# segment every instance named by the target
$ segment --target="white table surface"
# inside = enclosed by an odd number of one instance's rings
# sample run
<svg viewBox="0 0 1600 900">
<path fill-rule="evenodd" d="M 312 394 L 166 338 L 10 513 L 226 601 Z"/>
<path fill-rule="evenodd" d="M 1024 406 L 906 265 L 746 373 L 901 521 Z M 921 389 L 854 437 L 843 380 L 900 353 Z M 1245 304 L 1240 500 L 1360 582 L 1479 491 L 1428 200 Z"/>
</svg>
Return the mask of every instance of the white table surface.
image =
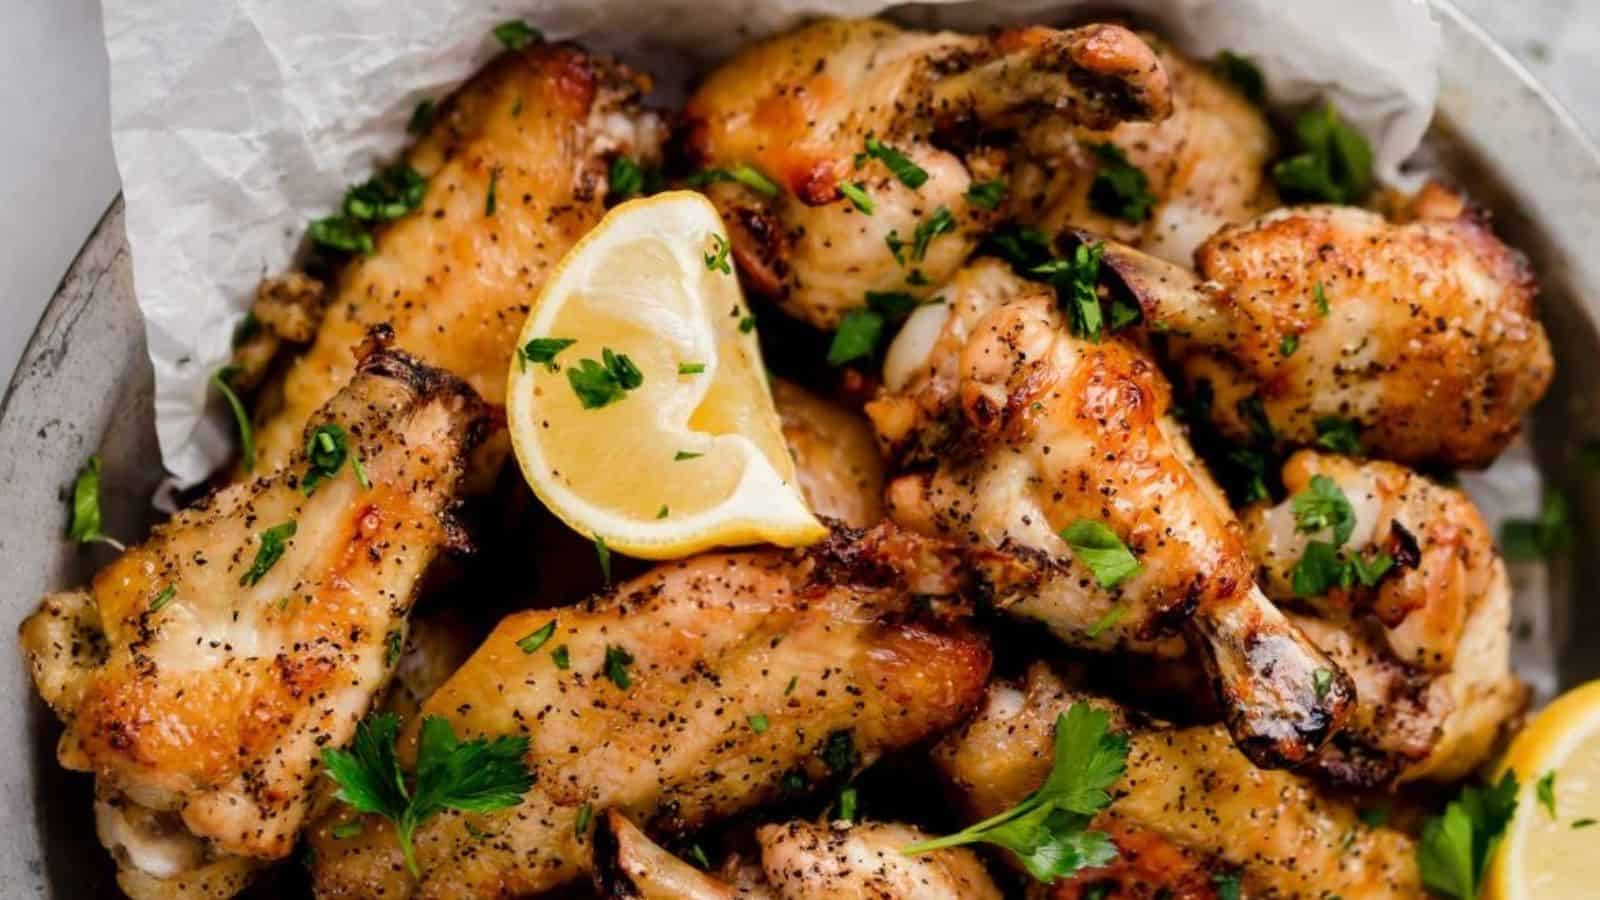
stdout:
<svg viewBox="0 0 1600 900">
<path fill-rule="evenodd" d="M 6 383 L 48 299 L 92 227 L 114 198 L 118 181 L 109 143 L 105 57 L 97 0 L 0 0 L 0 106 L 6 121 L 0 128 L 0 386 Z M 1460 5 L 1528 65 L 1594 134 L 1600 131 L 1600 3 L 1596 0 L 1456 0 Z"/>
</svg>

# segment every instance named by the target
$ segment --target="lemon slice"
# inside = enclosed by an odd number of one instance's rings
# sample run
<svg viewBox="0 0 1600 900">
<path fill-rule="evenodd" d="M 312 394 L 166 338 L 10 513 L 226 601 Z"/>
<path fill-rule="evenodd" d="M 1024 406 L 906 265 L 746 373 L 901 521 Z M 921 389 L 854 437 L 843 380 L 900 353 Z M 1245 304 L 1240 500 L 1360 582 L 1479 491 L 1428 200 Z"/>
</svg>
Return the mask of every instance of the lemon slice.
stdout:
<svg viewBox="0 0 1600 900">
<path fill-rule="evenodd" d="M 1501 900 L 1575 900 L 1595 897 L 1600 886 L 1600 801 L 1600 680 L 1567 692 L 1547 707 L 1517 736 L 1499 769 L 1514 769 L 1521 791 L 1517 810 L 1488 873 L 1486 897 Z M 1539 799 L 1538 781 L 1553 772 L 1554 817 Z"/>
<path fill-rule="evenodd" d="M 728 256 L 726 232 L 714 207 L 699 193 L 678 191 L 618 205 L 569 252 L 551 273 L 520 334 L 519 349 L 543 338 L 542 350 L 561 345 L 551 366 L 518 354 L 510 368 L 506 409 L 514 450 L 527 481 L 544 503 L 571 527 L 627 555 L 653 559 L 677 558 L 712 547 L 767 542 L 789 547 L 812 543 L 827 534 L 801 495 L 768 385 L 753 325 Z"/>
</svg>

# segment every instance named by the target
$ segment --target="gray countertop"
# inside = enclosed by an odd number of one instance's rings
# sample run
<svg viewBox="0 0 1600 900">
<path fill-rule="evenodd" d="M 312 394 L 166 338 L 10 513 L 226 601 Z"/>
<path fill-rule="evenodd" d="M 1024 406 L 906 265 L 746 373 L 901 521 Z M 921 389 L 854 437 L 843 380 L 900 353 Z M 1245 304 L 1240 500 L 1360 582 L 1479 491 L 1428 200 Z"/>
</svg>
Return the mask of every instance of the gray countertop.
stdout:
<svg viewBox="0 0 1600 900">
<path fill-rule="evenodd" d="M 6 110 L 7 126 L 0 129 L 0 384 L 8 382 L 16 360 L 63 273 L 116 192 L 118 182 L 110 148 L 106 92 L 106 64 L 97 0 L 0 0 L 0 109 Z M 1455 0 L 1531 69 L 1593 134 L 1600 133 L 1600 23 L 1600 3 L 1595 0 L 1528 0 L 1516 4 L 1499 0 Z"/>
</svg>

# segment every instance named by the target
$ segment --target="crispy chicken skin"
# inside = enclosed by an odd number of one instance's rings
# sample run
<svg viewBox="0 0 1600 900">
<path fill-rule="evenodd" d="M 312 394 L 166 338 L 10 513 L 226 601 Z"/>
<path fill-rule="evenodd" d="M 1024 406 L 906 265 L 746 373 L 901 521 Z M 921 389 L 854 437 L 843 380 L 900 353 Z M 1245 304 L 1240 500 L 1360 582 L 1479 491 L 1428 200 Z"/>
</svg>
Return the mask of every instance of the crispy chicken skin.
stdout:
<svg viewBox="0 0 1600 900">
<path fill-rule="evenodd" d="M 1361 784 L 1428 778 L 1453 781 L 1485 762 L 1507 720 L 1523 706 L 1525 690 L 1510 668 L 1510 592 L 1504 567 L 1494 550 L 1488 527 L 1464 492 L 1431 481 L 1396 464 L 1301 451 L 1287 460 L 1282 477 L 1290 495 L 1306 490 L 1316 474 L 1331 478 L 1354 507 L 1357 522 L 1347 547 L 1350 552 L 1383 551 L 1401 562 L 1376 588 L 1335 589 L 1322 598 L 1296 598 L 1291 575 L 1309 540 L 1328 536 L 1297 533 L 1291 500 L 1275 505 L 1259 504 L 1242 512 L 1247 543 L 1262 572 L 1262 585 L 1274 601 L 1310 609 L 1292 618 L 1354 678 L 1358 703 L 1348 726 L 1318 762 L 1337 778 Z"/>
<path fill-rule="evenodd" d="M 598 819 L 593 835 L 593 880 L 596 893 L 604 900 L 732 900 L 739 897 L 770 897 L 767 893 L 742 893 L 730 884 L 691 865 L 655 843 L 620 812 L 611 809 Z"/>
<path fill-rule="evenodd" d="M 1222 226 L 1244 222 L 1279 205 L 1267 171 L 1276 154 L 1276 142 L 1263 110 L 1202 64 L 1187 58 L 1154 35 L 1139 34 L 1152 47 L 1171 81 L 1172 116 L 1156 122 L 1124 122 L 1109 130 L 1065 129 L 1051 122 L 1026 131 L 1024 160 L 1013 180 L 1017 218 L 1053 233 L 1068 227 L 1081 228 L 1139 248 L 1168 261 L 1188 266 L 1196 248 Z M 1089 194 L 1101 165 L 1095 148 L 1103 143 L 1113 145 L 1145 175 L 1156 202 L 1144 222 L 1132 223 L 1095 211 Z"/>
<path fill-rule="evenodd" d="M 1068 642 L 1097 649 L 1177 655 L 1187 636 L 1202 653 L 1240 746 L 1263 766 L 1303 762 L 1339 727 L 1350 698 L 1349 681 L 1260 593 L 1233 514 L 1199 475 L 1181 432 L 1168 417 L 1169 391 L 1154 363 L 1133 346 L 1113 338 L 1097 344 L 1069 335 L 1050 289 L 1018 280 L 993 260 L 977 262 L 946 291 L 945 320 L 938 334 L 925 322 L 899 339 L 931 346 L 922 369 L 906 377 L 901 391 L 869 403 L 868 411 L 887 447 L 901 459 L 933 463 L 892 480 L 885 500 L 892 520 L 914 531 L 1006 551 L 1033 561 L 1039 586 L 1012 601 L 1007 611 L 1040 621 Z M 1113 589 L 1102 588 L 1088 568 L 1074 559 L 1060 531 L 1084 518 L 1104 525 L 1133 551 L 1143 569 Z M 1318 690 L 1318 678 L 1335 676 Z"/>
<path fill-rule="evenodd" d="M 871 527 L 883 519 L 882 495 L 886 468 L 870 424 L 860 415 L 786 380 L 778 377 L 772 381 L 772 393 L 780 417 L 784 438 L 794 459 L 798 484 L 811 509 L 818 514 L 858 528 Z"/>
<path fill-rule="evenodd" d="M 975 821 L 1013 806 L 1043 782 L 1052 765 L 1054 723 L 1073 703 L 1086 702 L 1113 712 L 1114 729 L 1130 732 L 1126 775 L 1112 788 L 1113 802 L 1093 823 L 1113 836 L 1124 859 L 1107 869 L 1082 872 L 1071 884 L 1078 888 L 1130 878 L 1142 889 L 1169 888 L 1177 896 L 1207 896 L 1180 892 L 1195 881 L 1194 868 L 1240 873 L 1245 896 L 1316 899 L 1334 895 L 1365 900 L 1423 897 L 1412 839 L 1395 829 L 1363 825 L 1354 807 L 1332 798 L 1299 775 L 1257 768 L 1236 749 L 1220 726 L 1180 728 L 1143 722 L 1105 700 L 1077 693 L 1044 666 L 1036 663 L 1020 686 L 996 681 L 977 714 L 961 730 L 942 739 L 933 752 L 936 764 Z M 1084 894 L 1057 884 L 1053 897 L 1080 897 Z M 1129 891 L 1112 896 L 1149 896 Z"/>
<path fill-rule="evenodd" d="M 399 347 L 462 377 L 493 407 L 502 404 L 506 373 L 520 327 L 550 268 L 604 214 L 609 160 L 618 155 L 654 160 L 662 130 L 655 116 L 641 111 L 637 102 L 648 81 L 624 68 L 566 44 L 538 44 L 496 59 L 439 108 L 432 126 L 405 159 L 428 183 L 420 209 L 378 231 L 374 255 L 353 258 L 340 275 L 311 347 L 290 365 L 281 384 L 270 386 L 258 409 L 256 434 L 260 472 L 290 461 L 309 416 L 348 380 L 357 363 L 352 349 L 371 325 L 387 322 L 394 329 Z M 492 184 L 494 213 L 487 213 Z"/>
<path fill-rule="evenodd" d="M 361 458 L 369 490 L 346 464 L 307 497 L 300 484 L 307 462 L 297 454 L 283 473 L 224 488 L 182 512 L 100 572 L 87 590 L 53 595 L 21 627 L 21 645 L 39 691 L 67 726 L 58 751 L 64 767 L 94 773 L 104 815 L 127 820 L 102 823 L 102 835 L 147 825 L 195 843 L 195 855 L 176 854 L 129 878 L 174 877 L 212 852 L 267 859 L 287 856 L 307 811 L 321 746 L 344 744 L 393 668 L 387 644 L 402 639 L 421 573 L 455 534 L 449 517 L 468 452 L 483 432 L 482 405 L 467 385 L 396 351 L 369 349 L 351 383 L 312 417 L 312 425 L 336 424 L 346 430 L 350 452 Z M 262 565 L 272 552 L 263 534 L 289 521 L 297 524 L 275 563 Z M 125 868 L 139 870 L 140 854 L 118 853 Z"/>
<path fill-rule="evenodd" d="M 798 786 L 849 774 L 831 770 L 822 752 L 838 766 L 845 740 L 853 749 L 851 769 L 949 727 L 973 707 L 988 676 L 990 657 L 986 642 L 962 626 L 930 618 L 916 598 L 965 588 L 959 549 L 902 533 L 887 525 L 866 534 L 844 532 L 808 551 L 705 555 L 661 566 L 579 606 L 515 614 L 502 621 L 478 652 L 423 705 L 424 714 L 444 716 L 462 736 L 528 734 L 534 786 L 517 808 L 485 815 L 442 814 L 419 827 L 415 840 L 422 882 L 408 879 L 390 828 L 370 819 L 360 835 L 318 855 L 313 879 L 320 897 L 508 897 L 539 893 L 581 878 L 591 870 L 592 837 L 575 829 L 583 809 L 615 809 L 659 832 L 681 832 L 776 798 Z M 559 624 L 545 651 L 525 654 L 515 642 L 554 619 Z M 620 650 L 632 656 L 625 688 L 607 676 L 606 657 Z M 550 650 L 565 646 L 571 666 L 560 669 Z M 768 717 L 768 727 L 759 733 L 746 720 L 757 713 Z"/>
<path fill-rule="evenodd" d="M 1543 394 L 1554 372 L 1548 341 L 1534 313 L 1535 281 L 1521 256 L 1494 237 L 1483 217 L 1459 205 L 1429 204 L 1414 221 L 1396 225 L 1362 208 L 1327 206 L 1285 208 L 1215 234 L 1195 252 L 1196 274 L 1108 242 L 1104 264 L 1141 304 L 1146 322 L 1169 333 L 1172 359 L 1190 385 L 1209 384 L 1213 420 L 1232 440 L 1249 440 L 1253 429 L 1240 401 L 1257 397 L 1278 440 L 1303 447 L 1316 441 L 1318 420 L 1334 416 L 1358 422 L 1368 451 L 1400 462 L 1482 467 L 1492 460 L 1517 432 L 1522 417 Z"/>
<path fill-rule="evenodd" d="M 926 298 L 965 261 L 983 231 L 1006 212 L 971 202 L 966 192 L 976 184 L 1008 178 L 1008 139 L 992 144 L 987 137 L 1042 119 L 1104 128 L 1129 119 L 1161 118 L 1171 110 L 1168 80 L 1151 50 L 1131 32 L 1110 24 L 1071 29 L 1017 28 L 986 35 L 908 31 L 878 20 L 825 20 L 750 46 L 712 73 L 686 104 L 685 156 L 701 167 L 727 169 L 752 165 L 779 186 L 774 198 L 733 182 L 714 184 L 708 192 L 724 214 L 745 284 L 803 320 L 829 330 L 870 291 L 904 291 Z M 916 189 L 901 182 L 882 160 L 862 155 L 869 136 L 901 152 L 928 174 Z M 952 230 L 927 242 L 925 258 L 917 258 L 914 235 L 943 208 L 952 216 Z M 842 184 L 857 184 L 870 196 L 874 211 L 867 215 L 839 192 Z"/>
</svg>

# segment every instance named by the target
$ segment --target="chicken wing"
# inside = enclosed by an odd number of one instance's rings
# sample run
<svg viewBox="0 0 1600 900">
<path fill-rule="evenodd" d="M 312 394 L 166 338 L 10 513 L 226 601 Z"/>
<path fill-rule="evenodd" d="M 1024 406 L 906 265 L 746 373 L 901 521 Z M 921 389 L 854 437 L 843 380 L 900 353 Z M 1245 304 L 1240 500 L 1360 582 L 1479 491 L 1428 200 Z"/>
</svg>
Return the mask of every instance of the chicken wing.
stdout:
<svg viewBox="0 0 1600 900">
<path fill-rule="evenodd" d="M 867 409 L 887 447 L 902 459 L 934 463 L 896 478 L 885 493 L 891 519 L 912 530 L 1006 551 L 1034 562 L 1038 589 L 1013 601 L 1007 611 L 1040 621 L 1063 640 L 1092 648 L 1179 655 L 1186 635 L 1202 653 L 1241 749 L 1263 765 L 1293 764 L 1308 758 L 1340 725 L 1350 698 L 1349 680 L 1262 596 L 1230 510 L 1194 471 L 1196 463 L 1168 413 L 1169 391 L 1154 364 L 1133 346 L 1114 339 L 1099 343 L 1069 335 L 1050 289 L 1020 280 L 993 260 L 977 262 L 948 286 L 943 323 L 910 323 L 898 340 L 932 346 L 898 391 L 875 400 Z M 1084 519 L 1104 526 L 1136 556 L 1141 570 L 1108 588 L 1069 549 L 1062 531 Z M 889 355 L 897 364 L 918 354 L 898 346 Z"/>
<path fill-rule="evenodd" d="M 797 481 L 812 511 L 860 529 L 873 526 L 883 519 L 882 494 L 886 469 L 871 428 L 864 418 L 781 377 L 772 381 L 773 397 L 781 420 L 784 437 L 795 463 Z"/>
<path fill-rule="evenodd" d="M 357 361 L 352 351 L 370 325 L 389 323 L 400 347 L 463 378 L 493 407 L 503 403 L 505 377 L 521 325 L 550 268 L 604 214 L 609 160 L 621 154 L 649 164 L 656 159 L 664 128 L 655 115 L 640 111 L 639 98 L 649 82 L 619 65 L 593 57 L 570 44 L 538 44 L 502 55 L 439 107 L 430 130 L 406 156 L 406 162 L 428 182 L 419 210 L 379 230 L 373 255 L 354 257 L 341 274 L 309 350 L 291 363 L 281 385 L 270 385 L 257 409 L 257 465 L 265 472 L 290 461 L 309 417 L 350 378 Z"/>
<path fill-rule="evenodd" d="M 1425 778 L 1454 781 L 1486 762 L 1507 720 L 1522 707 L 1526 692 L 1510 668 L 1510 592 L 1504 567 L 1494 550 L 1489 529 L 1466 495 L 1394 464 L 1300 451 L 1286 462 L 1283 479 L 1292 496 L 1303 496 L 1316 475 L 1330 479 L 1353 507 L 1354 522 L 1344 553 L 1383 552 L 1397 563 L 1375 587 L 1335 587 L 1322 597 L 1297 597 L 1293 573 L 1311 539 L 1327 539 L 1327 533 L 1306 533 L 1297 528 L 1293 498 L 1275 506 L 1259 504 L 1242 513 L 1248 547 L 1260 566 L 1267 595 L 1285 605 L 1309 606 L 1315 613 L 1291 616 L 1302 629 L 1355 679 L 1357 702 L 1349 725 L 1322 754 L 1318 764 L 1342 781 L 1366 785 Z"/>
<path fill-rule="evenodd" d="M 1399 462 L 1486 466 L 1516 433 L 1522 417 L 1544 393 L 1554 370 L 1547 338 L 1534 313 L 1535 282 L 1520 255 L 1495 238 L 1482 217 L 1464 209 L 1452 218 L 1432 204 L 1417 220 L 1395 225 L 1370 211 L 1349 207 L 1320 206 L 1283 209 L 1217 233 L 1196 252 L 1197 275 L 1127 248 L 1107 244 L 1104 262 L 1141 305 L 1146 323 L 1169 334 L 1172 358 L 1191 388 L 1210 390 L 1212 420 L 1230 439 L 1261 441 L 1262 417 L 1276 442 L 1310 446 L 1330 421 L 1353 420 L 1368 451 Z"/>
<path fill-rule="evenodd" d="M 984 139 L 1042 118 L 1102 128 L 1130 119 L 1160 118 L 1171 110 L 1167 78 L 1151 50 L 1130 31 L 1110 24 L 1071 29 L 1017 28 L 986 36 L 908 31 L 878 20 L 825 20 L 753 45 L 711 75 L 688 101 L 685 155 L 696 164 L 724 173 L 748 166 L 754 177 L 712 184 L 709 192 L 729 226 L 734 252 L 747 286 L 819 328 L 833 329 L 845 312 L 864 305 L 866 292 L 905 292 L 925 298 L 962 264 L 987 226 L 1004 214 L 1002 189 L 1010 167 L 1005 148 Z"/>
<path fill-rule="evenodd" d="M 1091 825 L 1112 835 L 1122 858 L 1107 869 L 1082 871 L 1074 880 L 1054 885 L 1052 895 L 1064 899 L 1085 896 L 1090 886 L 1117 890 L 1127 880 L 1142 889 L 1168 888 L 1174 897 L 1197 880 L 1209 889 L 1212 873 L 1238 873 L 1246 896 L 1315 899 L 1335 896 L 1368 900 L 1423 897 L 1412 839 L 1389 827 L 1364 825 L 1353 807 L 1327 795 L 1302 776 L 1258 768 L 1235 749 L 1224 730 L 1215 726 L 1181 728 L 1145 723 L 1102 699 L 1077 693 L 1043 665 L 1034 665 L 1023 684 L 993 683 L 979 712 L 961 730 L 944 738 L 934 749 L 935 762 L 975 821 L 1011 808 L 1043 783 L 1052 766 L 1054 722 L 1074 703 L 1087 702 L 1113 713 L 1114 729 L 1130 733 L 1126 774 L 1112 790 L 1114 800 Z"/>
<path fill-rule="evenodd" d="M 810 551 L 705 555 L 661 566 L 581 606 L 516 614 L 501 622 L 482 647 L 423 707 L 424 714 L 443 716 L 463 735 L 528 734 L 534 786 L 517 808 L 485 815 L 442 814 L 420 826 L 414 839 L 422 880 L 410 881 L 388 825 L 371 819 L 356 838 L 321 840 L 314 876 L 319 896 L 517 897 L 549 890 L 584 876 L 591 869 L 590 810 L 615 809 L 659 831 L 681 832 L 830 778 L 842 778 L 887 750 L 906 746 L 952 725 L 973 706 L 987 677 L 990 659 L 985 641 L 957 624 L 943 624 L 920 612 L 926 597 L 963 588 L 967 570 L 958 549 L 882 527 L 867 534 L 842 532 Z M 529 654 L 517 642 L 553 620 L 558 624 L 545 649 Z"/>
<path fill-rule="evenodd" d="M 1151 34 L 1140 35 L 1154 50 L 1171 83 L 1172 116 L 1157 122 L 1126 122 L 1106 131 L 1066 128 L 1048 122 L 1025 133 L 1023 159 L 1013 180 L 1017 218 L 1052 233 L 1074 226 L 1109 237 L 1178 264 L 1189 265 L 1195 249 L 1222 226 L 1244 222 L 1279 205 L 1267 171 L 1277 152 L 1274 136 L 1263 110 L 1209 70 Z M 1106 147 L 1115 148 L 1145 179 L 1153 202 L 1141 218 L 1110 215 L 1095 200 L 1096 183 L 1105 164 Z"/>
<path fill-rule="evenodd" d="M 447 510 L 454 503 L 466 455 L 485 429 L 481 403 L 466 384 L 396 351 L 369 349 L 350 384 L 312 417 L 309 438 L 335 427 L 346 454 L 313 485 L 304 452 L 293 456 L 286 471 L 220 490 L 179 514 L 102 571 L 87 590 L 49 596 L 21 628 L 21 643 L 37 688 L 67 726 L 58 751 L 63 766 L 96 774 L 102 836 L 114 836 L 125 883 L 227 881 L 223 871 L 194 875 L 216 857 L 280 858 L 288 853 L 307 811 L 321 746 L 342 746 L 391 672 L 420 576 L 438 551 L 455 538 Z M 178 893 L 170 883 L 143 896 Z"/>
</svg>

